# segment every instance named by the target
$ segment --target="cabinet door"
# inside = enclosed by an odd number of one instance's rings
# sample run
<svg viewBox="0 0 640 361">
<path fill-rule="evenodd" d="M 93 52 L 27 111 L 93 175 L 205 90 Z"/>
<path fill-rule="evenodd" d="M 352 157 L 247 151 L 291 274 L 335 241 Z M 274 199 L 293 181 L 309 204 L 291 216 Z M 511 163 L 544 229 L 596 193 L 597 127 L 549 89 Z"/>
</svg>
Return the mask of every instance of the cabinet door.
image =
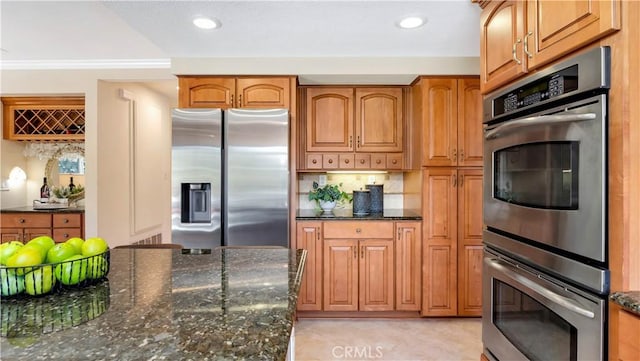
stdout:
<svg viewBox="0 0 640 361">
<path fill-rule="evenodd" d="M 465 316 L 481 316 L 482 286 L 482 262 L 483 258 L 482 241 L 482 231 L 483 227 L 482 216 L 482 189 L 483 177 L 481 168 L 471 170 L 458 170 L 458 177 L 458 266 L 458 314 Z"/>
<path fill-rule="evenodd" d="M 481 27 L 480 56 L 481 68 L 480 72 L 482 93 L 484 94 L 527 72 L 527 61 L 523 55 L 523 37 L 525 26 L 525 2 L 520 0 L 511 0 L 509 1 L 493 1 L 481 12 Z M 569 2 L 562 1 L 557 3 L 565 4 Z"/>
<path fill-rule="evenodd" d="M 362 311 L 392 311 L 394 307 L 394 242 L 391 240 L 361 240 L 359 243 L 360 252 L 359 269 L 359 309 Z"/>
<path fill-rule="evenodd" d="M 458 166 L 483 166 L 483 137 L 482 114 L 482 98 L 480 92 L 480 83 L 478 78 L 466 78 L 458 80 L 458 100 L 457 104 L 458 110 L 458 135 L 457 139 L 458 149 Z"/>
<path fill-rule="evenodd" d="M 323 249 L 323 298 L 325 311 L 354 311 L 358 310 L 358 240 L 339 240 L 325 239 Z"/>
<path fill-rule="evenodd" d="M 353 109 L 354 99 L 353 88 L 308 88 L 306 96 L 306 137 L 306 151 L 353 151 Z"/>
<path fill-rule="evenodd" d="M 356 106 L 356 122 L 355 126 L 356 130 L 356 151 L 367 152 L 401 152 L 403 149 L 403 97 L 401 88 L 356 88 L 355 92 Z"/>
<path fill-rule="evenodd" d="M 12 228 L 0 228 L 0 243 L 3 243 L 13 241 L 23 241 L 22 234 L 22 229 Z"/>
<path fill-rule="evenodd" d="M 554 1 L 541 0 L 527 0 L 527 32 L 525 36 L 529 55 L 527 61 L 529 69 L 535 68 L 552 61 L 572 51 L 580 48 L 619 29 L 621 24 L 621 0 Z"/>
<path fill-rule="evenodd" d="M 422 281 L 423 287 L 422 316 L 452 316 L 457 314 L 457 194 L 456 190 L 457 176 L 455 168 L 427 168 L 423 172 L 423 274 Z"/>
<path fill-rule="evenodd" d="M 396 222 L 395 259 L 395 300 L 396 310 L 403 311 L 416 311 L 420 310 L 421 304 L 421 272 L 422 256 L 421 249 L 422 235 L 421 228 L 422 226 L 420 222 Z"/>
<path fill-rule="evenodd" d="M 297 307 L 298 310 L 312 310 L 317 311 L 322 310 L 322 249 L 321 222 L 298 222 L 297 226 L 296 245 L 297 249 L 303 249 L 307 250 L 307 254 L 306 263 L 298 298 Z"/>
<path fill-rule="evenodd" d="M 52 229 L 50 228 L 27 228 L 23 230 L 23 236 L 24 234 L 23 242 L 27 242 L 32 239 L 39 236 L 52 236 Z"/>
<path fill-rule="evenodd" d="M 453 78 L 433 78 L 431 79 L 423 79 L 424 85 L 423 108 L 423 166 L 455 166 L 457 157 L 457 80 Z"/>
<path fill-rule="evenodd" d="M 235 106 L 241 108 L 289 108 L 290 104 L 290 79 L 285 77 L 281 78 L 238 78 L 236 81 L 236 94 L 237 98 Z"/>
<path fill-rule="evenodd" d="M 226 109 L 234 106 L 235 82 L 235 78 L 219 77 L 179 77 L 179 107 L 186 108 L 219 108 Z"/>
</svg>

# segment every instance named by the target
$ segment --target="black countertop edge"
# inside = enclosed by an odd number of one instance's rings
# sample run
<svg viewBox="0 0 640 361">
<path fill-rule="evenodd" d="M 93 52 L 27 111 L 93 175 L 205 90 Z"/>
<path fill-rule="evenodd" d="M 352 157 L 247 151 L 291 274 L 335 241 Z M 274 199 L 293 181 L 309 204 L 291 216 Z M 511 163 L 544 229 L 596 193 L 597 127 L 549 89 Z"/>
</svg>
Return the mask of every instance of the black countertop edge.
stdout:
<svg viewBox="0 0 640 361">
<path fill-rule="evenodd" d="M 85 211 L 84 206 L 78 206 L 65 208 L 55 209 L 34 209 L 33 206 L 24 206 L 20 207 L 5 208 L 0 209 L 0 213 L 84 213 Z"/>
<path fill-rule="evenodd" d="M 381 213 L 372 213 L 365 215 L 354 215 L 351 209 L 335 209 L 329 213 L 314 209 L 298 209 L 296 215 L 296 219 L 299 220 L 422 220 L 421 210 L 415 209 L 386 209 Z"/>
<path fill-rule="evenodd" d="M 610 296 L 611 301 L 619 305 L 623 308 L 639 316 L 640 316 L 640 291 L 629 291 L 625 292 L 615 292 L 612 294 Z"/>
</svg>

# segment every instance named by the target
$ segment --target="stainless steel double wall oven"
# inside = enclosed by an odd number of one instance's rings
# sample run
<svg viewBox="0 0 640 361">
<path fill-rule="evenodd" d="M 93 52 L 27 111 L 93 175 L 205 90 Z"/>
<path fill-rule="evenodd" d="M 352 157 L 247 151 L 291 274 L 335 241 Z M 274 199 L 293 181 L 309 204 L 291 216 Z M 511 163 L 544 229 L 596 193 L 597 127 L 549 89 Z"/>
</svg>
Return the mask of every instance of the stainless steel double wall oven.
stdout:
<svg viewBox="0 0 640 361">
<path fill-rule="evenodd" d="M 485 147 L 484 220 L 486 227 L 483 238 L 485 249 L 483 269 L 483 341 L 486 355 L 497 360 L 597 360 L 606 358 L 607 324 L 606 320 L 609 283 L 607 240 L 607 100 L 610 81 L 610 52 L 608 47 L 599 47 L 547 68 L 484 98 Z"/>
</svg>

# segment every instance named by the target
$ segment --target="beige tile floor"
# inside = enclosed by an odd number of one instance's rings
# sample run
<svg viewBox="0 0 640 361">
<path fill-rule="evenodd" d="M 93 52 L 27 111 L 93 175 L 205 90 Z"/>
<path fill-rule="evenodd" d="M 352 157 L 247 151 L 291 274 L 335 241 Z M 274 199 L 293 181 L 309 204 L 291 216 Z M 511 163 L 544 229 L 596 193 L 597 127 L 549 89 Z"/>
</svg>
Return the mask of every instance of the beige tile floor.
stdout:
<svg viewBox="0 0 640 361">
<path fill-rule="evenodd" d="M 431 361 L 478 361 L 482 352 L 481 333 L 481 320 L 477 318 L 444 319 L 438 318 L 423 319 L 374 319 L 299 319 L 295 326 L 295 361 L 332 360 L 383 360 L 406 361 L 410 360 Z"/>
</svg>

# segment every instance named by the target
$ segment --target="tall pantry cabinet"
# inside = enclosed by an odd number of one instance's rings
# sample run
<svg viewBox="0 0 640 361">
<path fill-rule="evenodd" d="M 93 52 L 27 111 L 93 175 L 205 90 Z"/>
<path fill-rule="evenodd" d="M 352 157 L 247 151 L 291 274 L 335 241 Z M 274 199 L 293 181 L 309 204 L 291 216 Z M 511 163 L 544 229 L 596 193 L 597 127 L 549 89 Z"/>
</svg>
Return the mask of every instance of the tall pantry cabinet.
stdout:
<svg viewBox="0 0 640 361">
<path fill-rule="evenodd" d="M 422 150 L 421 163 L 423 178 L 422 203 L 423 215 L 423 269 L 422 280 L 423 294 L 421 311 L 423 316 L 481 316 L 482 216 L 482 110 L 479 77 L 421 77 L 413 85 L 413 112 L 421 121 Z"/>
</svg>

